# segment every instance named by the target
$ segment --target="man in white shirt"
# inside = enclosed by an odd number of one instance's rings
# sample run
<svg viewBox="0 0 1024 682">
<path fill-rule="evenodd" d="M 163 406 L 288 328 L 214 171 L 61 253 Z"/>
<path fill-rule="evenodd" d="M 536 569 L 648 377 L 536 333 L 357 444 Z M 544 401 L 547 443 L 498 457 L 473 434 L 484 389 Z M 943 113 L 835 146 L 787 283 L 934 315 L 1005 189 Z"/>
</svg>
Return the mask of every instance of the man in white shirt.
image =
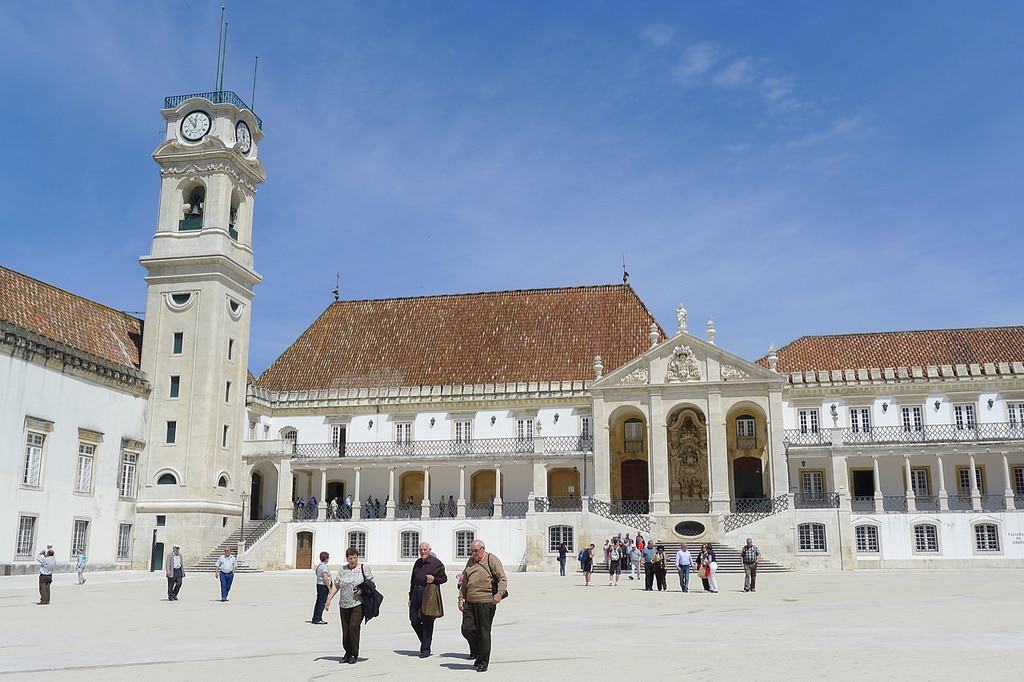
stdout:
<svg viewBox="0 0 1024 682">
<path fill-rule="evenodd" d="M 219 579 L 221 587 L 221 602 L 228 602 L 228 595 L 232 585 L 236 561 L 236 557 L 232 555 L 232 551 L 230 547 L 226 547 L 222 556 L 218 558 L 216 565 L 217 569 L 216 575 Z"/>
<path fill-rule="evenodd" d="M 165 575 L 167 579 L 168 587 L 168 601 L 177 601 L 179 592 L 185 575 L 183 555 L 180 552 L 180 545 L 174 544 L 172 548 L 172 552 L 167 558 L 165 562 Z"/>
<path fill-rule="evenodd" d="M 52 576 L 56 568 L 56 561 L 52 545 L 47 545 L 46 549 L 39 552 L 36 559 L 39 564 L 39 585 L 40 601 L 36 603 L 39 605 L 46 605 L 50 603 Z"/>
<path fill-rule="evenodd" d="M 693 560 L 691 554 L 687 551 L 687 547 L 684 542 L 676 555 L 676 564 L 681 588 L 683 592 L 688 592 L 688 584 L 689 574 L 693 564 Z"/>
</svg>

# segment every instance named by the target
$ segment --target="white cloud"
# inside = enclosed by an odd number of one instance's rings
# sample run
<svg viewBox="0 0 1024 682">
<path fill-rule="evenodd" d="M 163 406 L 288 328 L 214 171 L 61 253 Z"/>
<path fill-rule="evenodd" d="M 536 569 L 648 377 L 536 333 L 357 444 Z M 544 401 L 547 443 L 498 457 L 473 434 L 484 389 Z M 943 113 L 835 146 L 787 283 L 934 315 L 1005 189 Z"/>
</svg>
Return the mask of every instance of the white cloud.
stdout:
<svg viewBox="0 0 1024 682">
<path fill-rule="evenodd" d="M 710 70 L 718 60 L 718 51 L 715 46 L 707 43 L 691 45 L 684 52 L 682 61 L 675 67 L 674 75 L 680 82 L 692 82 Z"/>
<path fill-rule="evenodd" d="M 786 142 L 784 146 L 791 148 L 805 148 L 815 146 L 849 134 L 862 129 L 863 121 L 862 116 L 852 116 L 837 119 L 825 130 L 804 135 Z"/>
<path fill-rule="evenodd" d="M 662 24 L 653 24 L 644 28 L 640 35 L 641 38 L 647 41 L 655 47 L 663 47 L 672 41 L 675 31 L 673 27 Z"/>
<path fill-rule="evenodd" d="M 748 58 L 742 58 L 733 62 L 728 66 L 716 74 L 712 79 L 712 83 L 717 86 L 723 88 L 737 88 L 748 84 L 754 79 L 754 69 L 752 60 Z"/>
</svg>

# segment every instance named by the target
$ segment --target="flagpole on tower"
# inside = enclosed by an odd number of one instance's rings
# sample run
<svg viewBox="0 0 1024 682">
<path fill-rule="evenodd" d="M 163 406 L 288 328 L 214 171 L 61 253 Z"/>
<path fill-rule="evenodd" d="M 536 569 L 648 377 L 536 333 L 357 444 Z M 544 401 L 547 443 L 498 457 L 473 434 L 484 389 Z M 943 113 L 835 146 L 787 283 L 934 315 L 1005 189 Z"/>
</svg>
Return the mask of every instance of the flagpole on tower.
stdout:
<svg viewBox="0 0 1024 682">
<path fill-rule="evenodd" d="M 219 91 L 220 87 L 222 63 L 222 51 L 224 39 L 224 23 L 225 7 L 222 4 L 220 22 L 218 28 L 219 39 L 218 46 L 217 67 L 215 77 L 215 91 Z"/>
</svg>

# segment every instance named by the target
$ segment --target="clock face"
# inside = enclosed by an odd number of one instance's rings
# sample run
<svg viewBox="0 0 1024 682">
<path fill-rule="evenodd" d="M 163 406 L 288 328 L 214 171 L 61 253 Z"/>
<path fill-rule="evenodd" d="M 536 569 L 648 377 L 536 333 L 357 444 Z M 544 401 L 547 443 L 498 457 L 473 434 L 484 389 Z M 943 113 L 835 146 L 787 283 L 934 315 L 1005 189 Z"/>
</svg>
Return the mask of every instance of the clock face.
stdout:
<svg viewBox="0 0 1024 682">
<path fill-rule="evenodd" d="M 186 140 L 193 141 L 197 141 L 201 139 L 210 131 L 211 125 L 211 120 L 209 115 L 205 112 L 197 110 L 191 112 L 184 117 L 181 124 L 181 133 Z"/>
<path fill-rule="evenodd" d="M 251 132 L 247 124 L 243 121 L 239 121 L 236 125 L 235 130 L 237 143 L 244 154 L 248 154 L 250 152 L 252 143 Z"/>
</svg>

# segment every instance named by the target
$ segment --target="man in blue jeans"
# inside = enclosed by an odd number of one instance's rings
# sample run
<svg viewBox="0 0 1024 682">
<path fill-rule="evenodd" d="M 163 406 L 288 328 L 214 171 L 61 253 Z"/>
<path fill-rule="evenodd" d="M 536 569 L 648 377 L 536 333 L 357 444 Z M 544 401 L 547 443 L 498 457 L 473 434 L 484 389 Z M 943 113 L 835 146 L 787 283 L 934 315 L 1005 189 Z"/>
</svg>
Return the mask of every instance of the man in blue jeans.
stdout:
<svg viewBox="0 0 1024 682">
<path fill-rule="evenodd" d="M 218 558 L 216 565 L 217 569 L 217 575 L 219 579 L 221 588 L 221 602 L 226 602 L 233 582 L 234 572 L 236 564 L 236 557 L 232 555 L 232 551 L 230 547 L 226 547 L 222 556 Z"/>
<path fill-rule="evenodd" d="M 676 555 L 676 564 L 679 575 L 679 579 L 682 592 L 688 592 L 688 584 L 689 574 L 693 564 L 693 560 L 691 555 L 688 551 L 684 542 Z"/>
<path fill-rule="evenodd" d="M 644 562 L 645 578 L 645 591 L 652 591 L 655 577 L 653 560 L 658 548 L 656 544 L 653 540 L 646 543 L 642 553 Z"/>
</svg>

